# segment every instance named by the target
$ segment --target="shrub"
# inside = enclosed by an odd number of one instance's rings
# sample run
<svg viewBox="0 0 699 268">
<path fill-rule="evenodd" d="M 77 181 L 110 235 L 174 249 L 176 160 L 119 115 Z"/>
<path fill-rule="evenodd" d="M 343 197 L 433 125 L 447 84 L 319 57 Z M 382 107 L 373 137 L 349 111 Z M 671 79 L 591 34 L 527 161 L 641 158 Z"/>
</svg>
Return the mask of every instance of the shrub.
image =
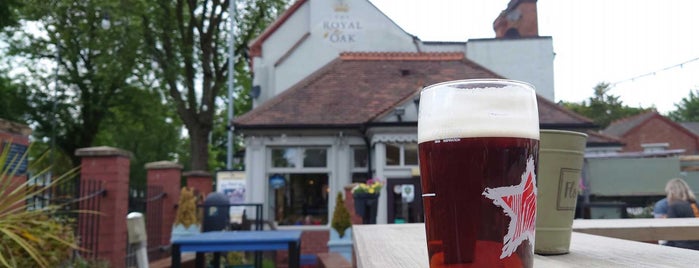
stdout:
<svg viewBox="0 0 699 268">
<path fill-rule="evenodd" d="M 338 192 L 336 200 L 336 203 L 331 224 L 332 228 L 336 230 L 341 238 L 344 237 L 345 231 L 347 228 L 351 227 L 350 215 L 345 205 L 342 193 Z"/>
<path fill-rule="evenodd" d="M 20 165 L 7 165 L 26 159 L 26 154 L 18 158 L 8 159 L 10 144 L 8 142 L 0 154 L 0 266 L 11 267 L 59 267 L 70 259 L 73 250 L 78 249 L 69 220 L 57 217 L 56 212 L 61 208 L 60 204 L 51 204 L 42 208 L 27 210 L 26 199 L 39 195 L 58 184 L 77 175 L 77 168 L 53 180 L 49 185 L 40 187 L 29 187 L 29 181 L 19 184 L 15 175 Z M 35 176 L 41 176 L 47 173 L 48 168 L 35 173 Z M 31 166 L 42 160 L 38 159 Z"/>
<path fill-rule="evenodd" d="M 174 224 L 182 224 L 186 228 L 194 224 L 198 224 L 197 213 L 197 198 L 194 194 L 194 189 L 186 187 L 182 187 L 178 203 L 178 207 L 176 216 Z"/>
</svg>

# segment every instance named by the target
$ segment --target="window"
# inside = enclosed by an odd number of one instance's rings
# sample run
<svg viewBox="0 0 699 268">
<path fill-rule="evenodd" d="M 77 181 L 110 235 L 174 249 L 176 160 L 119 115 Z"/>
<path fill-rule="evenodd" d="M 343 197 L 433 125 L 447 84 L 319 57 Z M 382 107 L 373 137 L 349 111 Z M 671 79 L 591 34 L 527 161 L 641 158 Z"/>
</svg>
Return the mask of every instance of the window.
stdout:
<svg viewBox="0 0 699 268">
<path fill-rule="evenodd" d="M 287 147 L 283 148 L 271 148 L 271 168 L 290 168 L 294 169 L 305 168 L 326 168 L 328 163 L 327 148 L 308 148 Z"/>
<path fill-rule="evenodd" d="M 327 165 L 327 161 L 326 150 L 324 149 L 305 149 L 304 152 L 303 167 L 326 167 Z"/>
<path fill-rule="evenodd" d="M 404 165 L 418 165 L 418 146 L 415 142 L 410 144 L 404 144 L 403 149 L 404 147 Z"/>
<path fill-rule="evenodd" d="M 400 162 L 401 146 L 398 144 L 391 143 L 387 143 L 386 146 L 386 165 L 389 166 L 399 166 Z"/>
<path fill-rule="evenodd" d="M 357 147 L 353 148 L 353 165 L 351 165 L 355 168 L 366 168 L 368 165 L 368 156 L 367 149 L 364 147 Z"/>
<path fill-rule="evenodd" d="M 270 174 L 280 174 L 284 179 L 284 183 L 280 185 L 270 185 L 268 199 L 271 204 L 270 213 L 279 225 L 324 225 L 328 223 L 328 193 L 329 177 L 327 148 L 319 147 L 279 147 L 270 149 L 269 160 L 270 166 L 268 170 Z"/>
<path fill-rule="evenodd" d="M 280 225 L 324 225 L 328 223 L 328 197 L 329 191 L 327 174 L 309 173 L 288 174 L 281 174 L 286 180 L 284 186 L 272 190 L 272 201 L 275 209 L 274 214 L 275 220 Z"/>
<path fill-rule="evenodd" d="M 418 145 L 415 143 L 407 143 L 403 144 L 395 143 L 385 143 L 386 151 L 386 166 L 411 166 L 418 165 Z"/>
<path fill-rule="evenodd" d="M 295 163 L 295 159 L 297 154 L 296 152 L 296 148 L 279 148 L 277 149 L 272 149 L 272 167 L 281 168 L 288 167 L 292 167 L 290 168 L 296 167 Z"/>
<path fill-rule="evenodd" d="M 352 182 L 357 183 L 366 182 L 369 178 L 367 173 L 369 157 L 367 147 L 352 147 L 352 155 L 353 153 L 352 160 L 353 162 L 351 166 L 352 168 Z"/>
</svg>

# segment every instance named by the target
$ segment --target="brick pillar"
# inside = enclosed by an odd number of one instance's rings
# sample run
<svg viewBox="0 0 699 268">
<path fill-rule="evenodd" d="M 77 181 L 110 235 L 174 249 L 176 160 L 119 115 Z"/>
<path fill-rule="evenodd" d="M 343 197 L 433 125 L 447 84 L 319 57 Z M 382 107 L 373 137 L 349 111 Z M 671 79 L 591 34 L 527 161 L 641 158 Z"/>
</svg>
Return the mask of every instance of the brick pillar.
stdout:
<svg viewBox="0 0 699 268">
<path fill-rule="evenodd" d="M 213 178 L 211 174 L 205 171 L 197 170 L 195 171 L 189 171 L 182 174 L 186 177 L 186 181 L 187 187 L 195 188 L 195 194 L 199 194 L 203 201 L 207 196 L 207 195 L 213 191 Z"/>
<path fill-rule="evenodd" d="M 162 187 L 163 192 L 165 195 L 162 205 L 162 215 L 160 220 L 161 224 L 160 230 L 161 230 L 159 241 L 154 241 L 160 245 L 169 245 L 171 236 L 172 228 L 176 214 L 176 207 L 179 201 L 180 189 L 180 182 L 182 165 L 168 161 L 150 162 L 145 165 L 147 171 L 147 186 L 157 186 Z M 152 247 L 157 245 L 148 245 Z M 146 211 L 150 211 L 148 207 Z"/>
<path fill-rule="evenodd" d="M 32 131 L 28 126 L 13 122 L 0 119 L 0 151 L 4 149 L 5 144 L 12 144 L 12 145 L 19 155 L 17 155 L 16 162 L 21 157 L 23 152 L 25 152 L 29 145 L 29 135 L 31 135 Z M 18 186 L 26 182 L 27 178 L 26 170 L 20 169 L 17 174 L 13 177 L 12 182 L 7 190 L 8 193 L 14 190 Z M 25 158 L 24 163 L 15 162 L 13 166 L 18 164 L 21 165 L 26 166 L 28 158 Z M 7 160 L 9 163 L 15 155 L 11 152 Z M 0 163 L 1 168 L 5 163 Z"/>
<path fill-rule="evenodd" d="M 109 147 L 91 147 L 76 150 L 75 155 L 81 158 L 81 180 L 95 180 L 102 181 L 102 186 L 106 191 L 106 195 L 101 197 L 99 210 L 100 216 L 100 222 L 97 235 L 97 258 L 108 261 L 111 267 L 123 267 L 125 263 L 127 240 L 127 222 L 126 218 L 128 210 L 129 173 L 131 153 L 121 149 Z M 94 226 L 87 226 L 87 228 L 94 228 Z"/>
<path fill-rule="evenodd" d="M 352 224 L 362 224 L 363 222 L 362 217 L 356 214 L 354 205 L 354 201 L 353 196 L 351 192 L 351 189 L 356 185 L 352 184 L 349 184 L 351 185 L 344 186 L 345 196 L 345 205 L 349 213 L 350 213 L 351 219 Z"/>
</svg>

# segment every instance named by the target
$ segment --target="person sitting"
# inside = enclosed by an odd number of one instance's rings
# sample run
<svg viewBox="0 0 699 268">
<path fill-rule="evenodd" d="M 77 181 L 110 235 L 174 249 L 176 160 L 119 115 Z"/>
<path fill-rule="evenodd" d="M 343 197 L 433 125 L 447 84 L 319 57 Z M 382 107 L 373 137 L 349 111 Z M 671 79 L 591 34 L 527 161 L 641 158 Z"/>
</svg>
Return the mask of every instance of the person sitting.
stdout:
<svg viewBox="0 0 699 268">
<path fill-rule="evenodd" d="M 654 218 L 666 218 L 667 216 L 668 205 L 667 198 L 662 198 L 662 199 L 658 201 L 655 203 L 653 212 Z"/>
<path fill-rule="evenodd" d="M 685 181 L 679 178 L 674 178 L 667 182 L 665 189 L 667 196 L 668 207 L 667 212 L 667 218 L 691 218 L 696 216 L 692 205 L 696 206 L 696 198 L 691 189 Z M 669 241 L 664 245 L 689 249 L 699 250 L 699 241 L 687 240 L 681 240 L 677 241 Z"/>
</svg>

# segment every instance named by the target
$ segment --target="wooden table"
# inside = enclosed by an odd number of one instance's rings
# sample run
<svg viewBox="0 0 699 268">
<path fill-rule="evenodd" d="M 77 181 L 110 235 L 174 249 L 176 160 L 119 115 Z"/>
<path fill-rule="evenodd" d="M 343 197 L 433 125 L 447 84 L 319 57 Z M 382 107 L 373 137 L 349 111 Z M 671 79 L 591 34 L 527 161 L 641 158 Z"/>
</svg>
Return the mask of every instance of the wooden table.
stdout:
<svg viewBox="0 0 699 268">
<path fill-rule="evenodd" d="M 289 267 L 294 268 L 298 268 L 300 263 L 301 230 L 279 230 L 275 231 L 245 231 L 223 232 L 206 232 L 195 235 L 172 239 L 172 248 L 171 267 L 175 268 L 180 267 L 180 258 L 182 252 L 197 252 L 197 266 L 203 262 L 199 259 L 203 258 L 203 252 L 213 252 L 218 253 L 232 251 L 250 251 L 281 250 L 288 249 L 289 253 Z M 215 262 L 214 267 L 219 267 Z M 218 260 L 215 255 L 214 261 Z"/>
<path fill-rule="evenodd" d="M 579 267 L 583 268 L 598 267 L 696 267 L 699 262 L 699 251 L 668 247 L 652 244 L 573 232 L 570 253 L 565 255 L 549 256 L 535 255 L 534 267 Z M 382 225 L 353 225 L 353 238 L 357 267 L 362 268 L 407 267 L 405 268 L 428 267 L 428 258 L 424 228 L 424 224 L 386 224 Z"/>
<path fill-rule="evenodd" d="M 699 219 L 693 218 L 649 219 L 582 219 L 574 220 L 573 227 L 573 231 L 578 232 L 630 240 L 639 241 L 674 240 L 699 240 Z"/>
</svg>

